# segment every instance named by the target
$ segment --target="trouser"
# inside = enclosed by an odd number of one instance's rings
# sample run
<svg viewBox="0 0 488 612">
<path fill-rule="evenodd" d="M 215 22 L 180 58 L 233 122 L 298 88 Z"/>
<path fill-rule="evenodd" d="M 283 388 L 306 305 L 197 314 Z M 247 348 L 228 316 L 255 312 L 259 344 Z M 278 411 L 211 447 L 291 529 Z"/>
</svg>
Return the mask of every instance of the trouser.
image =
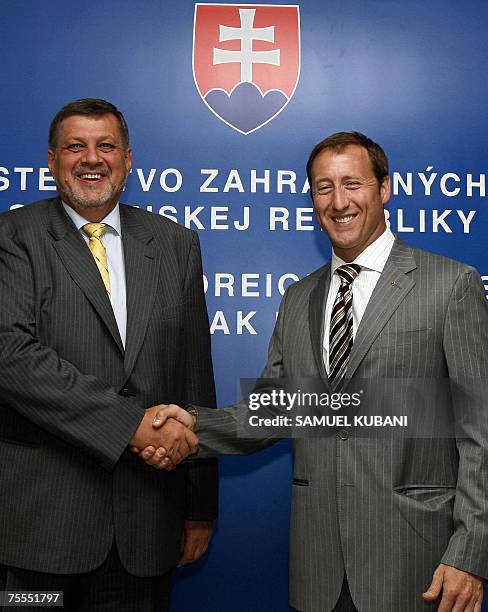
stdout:
<svg viewBox="0 0 488 612">
<path fill-rule="evenodd" d="M 337 602 L 335 608 L 334 606 L 333 612 L 358 612 L 354 604 L 349 588 L 346 576 L 345 574 L 340 595 Z M 291 609 L 296 611 L 294 612 L 300 612 L 293 608 Z"/>
<path fill-rule="evenodd" d="M 53 612 L 64 609 L 70 612 L 169 612 L 171 571 L 159 577 L 137 577 L 129 574 L 121 564 L 115 543 L 107 558 L 100 567 L 88 573 L 82 574 L 53 574 L 37 572 L 4 565 L 0 565 L 0 591 L 63 591 L 63 608 L 52 608 Z M 22 606 L 21 610 L 38 611 L 46 608 Z M 10 612 L 16 608 L 0 606 L 1 612 Z"/>
</svg>

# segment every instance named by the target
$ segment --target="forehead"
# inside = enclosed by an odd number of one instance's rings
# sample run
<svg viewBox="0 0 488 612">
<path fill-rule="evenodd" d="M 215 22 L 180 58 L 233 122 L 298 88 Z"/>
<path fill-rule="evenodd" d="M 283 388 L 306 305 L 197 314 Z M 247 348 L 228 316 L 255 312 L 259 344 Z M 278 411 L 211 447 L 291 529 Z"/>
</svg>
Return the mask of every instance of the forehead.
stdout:
<svg viewBox="0 0 488 612">
<path fill-rule="evenodd" d="M 66 138 L 79 138 L 83 139 L 107 137 L 120 138 L 120 134 L 118 122 L 115 116 L 111 114 L 106 114 L 102 115 L 87 116 L 83 115 L 73 115 L 68 117 L 61 122 L 59 130 L 59 136 L 61 139 Z"/>
<path fill-rule="evenodd" d="M 318 180 L 322 178 L 331 178 L 339 176 L 351 176 L 374 177 L 374 174 L 368 152 L 365 148 L 357 145 L 348 145 L 340 149 L 325 149 L 318 154 L 313 162 L 311 170 L 313 179 Z"/>
</svg>

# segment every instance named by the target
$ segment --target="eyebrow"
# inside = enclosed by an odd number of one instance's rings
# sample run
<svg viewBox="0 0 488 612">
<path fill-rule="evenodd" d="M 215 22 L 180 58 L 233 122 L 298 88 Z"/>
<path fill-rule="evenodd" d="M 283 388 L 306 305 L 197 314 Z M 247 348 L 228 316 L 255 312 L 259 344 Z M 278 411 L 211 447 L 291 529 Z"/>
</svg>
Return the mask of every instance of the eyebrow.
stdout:
<svg viewBox="0 0 488 612">
<path fill-rule="evenodd" d="M 97 140 L 104 140 L 112 138 L 113 139 L 117 139 L 115 138 L 117 137 L 112 134 L 107 134 L 99 137 Z M 68 140 L 82 140 L 82 141 L 86 139 L 86 137 L 82 136 L 71 136 L 65 139 Z"/>
<path fill-rule="evenodd" d="M 359 175 L 346 175 L 348 176 L 341 177 L 341 181 L 345 181 L 353 179 L 356 180 L 366 178 Z M 314 183 L 327 182 L 333 182 L 333 179 L 326 177 L 323 177 L 315 179 Z"/>
</svg>

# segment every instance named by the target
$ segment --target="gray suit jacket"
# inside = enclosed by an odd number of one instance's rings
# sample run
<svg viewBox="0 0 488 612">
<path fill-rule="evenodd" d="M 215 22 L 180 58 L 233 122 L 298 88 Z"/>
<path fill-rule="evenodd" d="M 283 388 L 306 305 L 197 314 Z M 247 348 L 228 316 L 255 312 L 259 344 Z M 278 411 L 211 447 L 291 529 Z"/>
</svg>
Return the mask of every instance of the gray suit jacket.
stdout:
<svg viewBox="0 0 488 612">
<path fill-rule="evenodd" d="M 358 329 L 346 377 L 352 379 L 403 379 L 395 399 L 407 404 L 415 401 L 418 379 L 456 382 L 460 394 L 448 395 L 446 409 L 452 409 L 462 428 L 456 438 L 362 438 L 349 431 L 326 437 L 294 440 L 294 478 L 292 495 L 290 576 L 291 605 L 305 612 L 328 612 L 335 606 L 345 571 L 355 603 L 360 612 L 413 612 L 433 609 L 420 598 L 440 561 L 484 577 L 488 576 L 488 440 L 486 386 L 488 378 L 488 308 L 478 272 L 466 265 L 410 247 L 397 239 Z M 322 358 L 323 314 L 330 281 L 330 263 L 289 288 L 283 298 L 262 378 L 321 377 L 328 384 Z M 238 454 L 253 452 L 272 443 L 273 439 L 239 439 L 240 424 L 248 413 L 246 402 L 213 413 L 200 407 L 198 431 L 202 457 L 217 453 Z M 459 399 L 463 393 L 468 402 L 478 402 L 477 422 L 473 423 L 471 406 Z"/>
<path fill-rule="evenodd" d="M 115 538 L 122 562 L 131 574 L 145 576 L 162 574 L 178 562 L 183 519 L 214 519 L 217 511 L 217 474 L 215 461 L 190 464 L 168 473 L 156 471 L 128 451 L 127 445 L 147 408 L 161 402 L 215 402 L 208 322 L 203 290 L 200 252 L 197 235 L 166 219 L 120 204 L 120 209 L 127 292 L 127 332 L 126 351 L 122 346 L 113 311 L 92 255 L 58 199 L 38 202 L 0 216 L 0 563 L 51 573 L 75 573 L 91 571 L 103 562 Z"/>
</svg>

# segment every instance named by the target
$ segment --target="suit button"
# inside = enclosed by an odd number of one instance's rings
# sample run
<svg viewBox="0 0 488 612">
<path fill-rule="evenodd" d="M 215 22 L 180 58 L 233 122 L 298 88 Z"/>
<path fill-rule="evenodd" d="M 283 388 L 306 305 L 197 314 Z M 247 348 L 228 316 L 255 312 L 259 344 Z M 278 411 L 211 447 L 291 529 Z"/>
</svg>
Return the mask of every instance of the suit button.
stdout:
<svg viewBox="0 0 488 612">
<path fill-rule="evenodd" d="M 120 393 L 122 396 L 126 397 L 130 397 L 130 393 L 128 388 L 123 388 Z"/>
<path fill-rule="evenodd" d="M 339 431 L 338 435 L 341 440 L 347 440 L 349 436 L 347 430 L 343 429 Z"/>
</svg>

